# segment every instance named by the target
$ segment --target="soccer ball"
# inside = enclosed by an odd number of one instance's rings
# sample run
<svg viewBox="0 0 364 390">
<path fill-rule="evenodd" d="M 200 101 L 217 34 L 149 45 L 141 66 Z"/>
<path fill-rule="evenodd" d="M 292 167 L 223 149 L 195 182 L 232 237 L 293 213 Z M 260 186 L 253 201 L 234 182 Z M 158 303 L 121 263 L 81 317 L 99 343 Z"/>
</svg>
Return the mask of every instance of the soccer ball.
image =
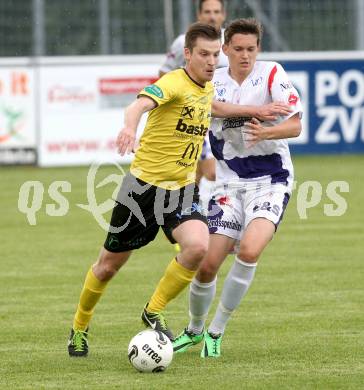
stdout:
<svg viewBox="0 0 364 390">
<path fill-rule="evenodd" d="M 140 372 L 160 372 L 165 370 L 171 362 L 173 357 L 173 347 L 169 338 L 161 332 L 149 329 L 140 332 L 131 339 L 128 349 L 128 358 L 132 365 Z"/>
</svg>

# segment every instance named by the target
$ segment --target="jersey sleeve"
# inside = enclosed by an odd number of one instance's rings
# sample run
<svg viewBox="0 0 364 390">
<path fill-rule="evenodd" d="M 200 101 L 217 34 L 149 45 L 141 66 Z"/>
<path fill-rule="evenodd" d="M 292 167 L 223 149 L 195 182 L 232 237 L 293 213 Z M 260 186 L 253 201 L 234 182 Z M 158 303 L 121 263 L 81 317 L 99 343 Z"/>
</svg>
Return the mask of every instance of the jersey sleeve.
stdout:
<svg viewBox="0 0 364 390">
<path fill-rule="evenodd" d="M 150 98 L 156 102 L 158 106 L 166 103 L 174 99 L 177 95 L 178 87 L 177 89 L 176 83 L 173 83 L 173 78 L 170 74 L 166 74 L 158 80 L 153 84 L 146 86 L 138 95 L 138 97 L 142 96 L 146 96 Z"/>
<path fill-rule="evenodd" d="M 184 66 L 185 62 L 184 57 L 184 35 L 181 35 L 175 39 L 170 48 L 166 56 L 165 62 L 161 65 L 160 71 L 166 73 L 172 70 L 174 70 Z"/>
<path fill-rule="evenodd" d="M 268 89 L 273 101 L 278 101 L 283 102 L 290 105 L 292 109 L 291 113 L 284 118 L 287 119 L 293 116 L 298 113 L 301 119 L 303 113 L 302 106 L 298 92 L 290 80 L 287 74 L 281 65 L 277 63 L 275 63 L 269 75 L 268 82 Z"/>
</svg>

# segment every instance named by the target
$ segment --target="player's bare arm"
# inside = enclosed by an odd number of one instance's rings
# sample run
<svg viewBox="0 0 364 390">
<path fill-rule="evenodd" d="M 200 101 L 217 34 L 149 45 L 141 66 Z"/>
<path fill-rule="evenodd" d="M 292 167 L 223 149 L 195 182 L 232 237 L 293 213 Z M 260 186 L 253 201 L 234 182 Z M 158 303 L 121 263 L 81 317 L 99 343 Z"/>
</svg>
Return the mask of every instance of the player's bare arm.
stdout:
<svg viewBox="0 0 364 390">
<path fill-rule="evenodd" d="M 301 131 L 301 121 L 298 113 L 293 116 L 282 122 L 274 126 L 268 127 L 263 126 L 260 121 L 254 118 L 249 122 L 245 123 L 245 128 L 243 132 L 249 135 L 249 141 L 254 142 L 258 142 L 264 140 L 272 140 L 289 138 L 293 138 L 299 136 Z"/>
<path fill-rule="evenodd" d="M 124 126 L 121 130 L 117 138 L 116 143 L 118 150 L 120 155 L 128 154 L 134 151 L 135 147 L 136 137 L 136 133 L 138 125 L 143 114 L 144 113 L 153 109 L 157 106 L 156 102 L 150 98 L 145 96 L 141 96 L 137 99 L 126 108 L 124 116 Z"/>
<path fill-rule="evenodd" d="M 290 114 L 292 110 L 290 106 L 282 102 L 275 102 L 271 103 L 261 106 L 253 106 L 241 105 L 217 101 L 218 100 L 214 100 L 212 104 L 212 116 L 218 118 L 237 117 L 248 116 L 252 117 L 257 118 L 262 121 L 272 121 L 277 119 L 277 116 L 285 116 Z"/>
</svg>

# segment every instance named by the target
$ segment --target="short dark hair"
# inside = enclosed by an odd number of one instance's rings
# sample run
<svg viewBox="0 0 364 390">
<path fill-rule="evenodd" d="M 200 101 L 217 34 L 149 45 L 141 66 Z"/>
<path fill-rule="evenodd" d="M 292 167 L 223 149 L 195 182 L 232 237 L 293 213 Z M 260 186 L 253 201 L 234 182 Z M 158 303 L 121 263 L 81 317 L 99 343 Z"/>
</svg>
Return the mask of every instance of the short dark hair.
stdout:
<svg viewBox="0 0 364 390">
<path fill-rule="evenodd" d="M 189 49 L 192 53 L 193 48 L 196 44 L 196 40 L 200 37 L 211 41 L 220 40 L 221 38 L 221 32 L 214 27 L 210 25 L 204 23 L 196 22 L 191 25 L 186 33 L 185 38 L 185 47 Z"/>
<path fill-rule="evenodd" d="M 203 3 L 208 0 L 199 0 L 198 3 L 198 11 L 200 12 L 202 11 Z M 222 7 L 222 9 L 225 9 L 225 1 L 223 0 L 216 0 L 219 1 L 221 3 Z"/>
<path fill-rule="evenodd" d="M 261 41 L 263 32 L 263 28 L 260 22 L 259 22 L 254 18 L 241 18 L 243 19 L 238 19 L 231 22 L 227 27 L 224 33 L 224 40 L 225 44 L 229 44 L 234 34 L 251 34 L 256 35 L 257 39 L 257 43 L 259 47 Z"/>
</svg>

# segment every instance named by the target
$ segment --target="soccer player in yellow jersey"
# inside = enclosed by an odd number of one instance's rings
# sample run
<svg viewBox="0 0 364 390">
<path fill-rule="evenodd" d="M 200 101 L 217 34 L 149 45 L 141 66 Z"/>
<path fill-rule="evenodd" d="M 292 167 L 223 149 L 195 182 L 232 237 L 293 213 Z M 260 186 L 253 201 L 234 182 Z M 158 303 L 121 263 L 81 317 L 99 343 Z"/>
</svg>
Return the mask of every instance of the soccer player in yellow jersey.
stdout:
<svg viewBox="0 0 364 390">
<path fill-rule="evenodd" d="M 190 283 L 208 247 L 208 231 L 206 218 L 199 205 L 198 189 L 195 184 L 195 172 L 203 141 L 209 126 L 213 93 L 212 79 L 221 48 L 220 33 L 213 27 L 199 22 L 191 26 L 186 35 L 185 55 L 187 68 L 174 71 L 165 76 L 152 85 L 145 87 L 134 102 L 125 111 L 125 124 L 117 139 L 117 143 L 120 154 L 128 153 L 134 150 L 137 125 L 143 113 L 150 111 L 146 126 L 129 173 L 124 179 L 111 218 L 110 229 L 103 248 L 96 263 L 88 270 L 75 316 L 68 345 L 68 351 L 71 356 L 86 356 L 88 352 L 87 332 L 94 308 L 110 280 L 128 259 L 134 249 L 144 246 L 154 239 L 161 226 L 169 240 L 180 244 L 181 251 L 169 264 L 154 293 L 142 313 L 142 319 L 146 325 L 164 333 L 173 340 L 173 334 L 168 328 L 161 312 L 169 301 L 175 297 Z"/>
<path fill-rule="evenodd" d="M 94 309 L 108 283 L 129 258 L 133 250 L 145 246 L 156 237 L 160 225 L 170 242 L 180 244 L 181 251 L 168 265 L 153 294 L 142 312 L 142 319 L 146 326 L 161 331 L 170 338 L 174 338 L 166 323 L 162 311 L 192 280 L 202 259 L 207 252 L 209 236 L 206 218 L 200 207 L 198 189 L 195 183 L 196 166 L 208 127 L 212 107 L 215 116 L 239 116 L 249 115 L 267 119 L 279 111 L 280 107 L 263 106 L 259 107 L 235 105 L 212 101 L 214 92 L 211 81 L 217 64 L 220 50 L 220 34 L 213 26 L 195 22 L 186 33 L 185 49 L 186 67 L 166 74 L 154 84 L 144 88 L 134 102 L 126 109 L 124 126 L 117 139 L 117 145 L 121 155 L 135 150 L 137 126 L 143 113 L 150 111 L 146 126 L 129 173 L 124 179 L 113 211 L 108 235 L 97 261 L 87 273 L 74 319 L 68 346 L 69 356 L 86 356 L 88 352 L 87 332 Z"/>
</svg>

